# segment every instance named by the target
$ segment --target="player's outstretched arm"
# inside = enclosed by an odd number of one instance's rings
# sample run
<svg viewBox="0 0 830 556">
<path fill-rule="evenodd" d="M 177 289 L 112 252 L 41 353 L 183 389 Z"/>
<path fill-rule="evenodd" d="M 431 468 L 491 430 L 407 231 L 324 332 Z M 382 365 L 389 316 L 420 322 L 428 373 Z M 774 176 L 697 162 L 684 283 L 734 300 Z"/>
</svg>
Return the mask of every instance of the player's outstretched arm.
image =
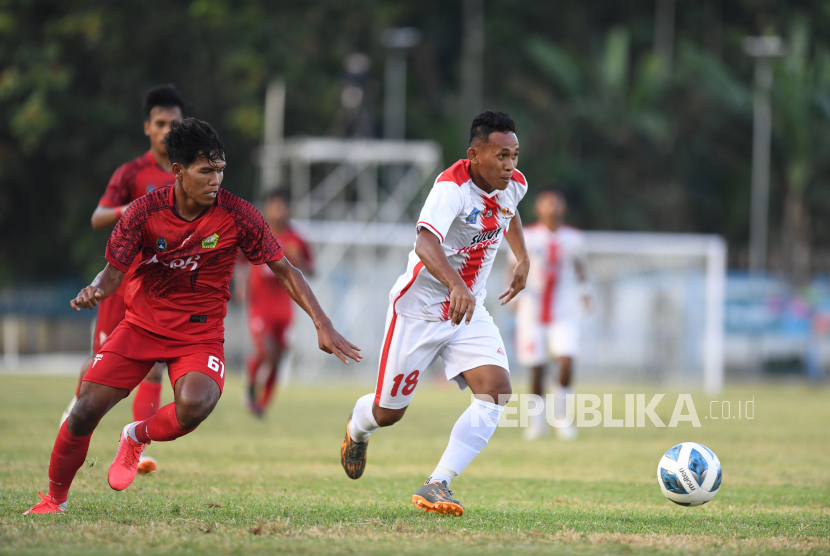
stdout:
<svg viewBox="0 0 830 556">
<path fill-rule="evenodd" d="M 453 325 L 460 324 L 463 319 L 469 325 L 474 312 L 476 301 L 474 296 L 458 273 L 452 267 L 444 252 L 438 237 L 426 228 L 421 228 L 416 241 L 415 252 L 431 275 L 437 279 L 450 290 L 450 302 L 448 314 Z"/>
<path fill-rule="evenodd" d="M 100 301 L 112 295 L 120 286 L 126 273 L 119 270 L 108 263 L 104 269 L 99 273 L 89 286 L 85 287 L 70 303 L 72 308 L 79 311 L 83 308 L 92 309 L 96 307 Z"/>
<path fill-rule="evenodd" d="M 267 263 L 269 267 L 276 275 L 287 292 L 292 298 L 311 318 L 317 330 L 319 347 L 322 351 L 333 354 L 348 365 L 347 357 L 359 362 L 362 358 L 359 348 L 349 342 L 337 332 L 321 307 L 302 273 L 289 262 L 287 258 L 283 256 L 280 260 Z"/>
<path fill-rule="evenodd" d="M 500 295 L 501 305 L 505 305 L 509 302 L 525 288 L 528 276 L 529 268 L 529 259 L 523 233 L 523 228 L 519 214 L 515 215 L 505 235 L 509 245 L 517 262 L 514 268 L 510 286 Z"/>
</svg>

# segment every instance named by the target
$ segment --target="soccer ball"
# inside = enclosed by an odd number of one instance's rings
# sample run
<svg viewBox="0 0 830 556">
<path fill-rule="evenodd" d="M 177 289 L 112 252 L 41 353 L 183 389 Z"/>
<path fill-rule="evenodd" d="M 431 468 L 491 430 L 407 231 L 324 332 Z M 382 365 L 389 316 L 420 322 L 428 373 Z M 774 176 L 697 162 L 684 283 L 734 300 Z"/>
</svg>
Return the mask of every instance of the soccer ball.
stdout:
<svg viewBox="0 0 830 556">
<path fill-rule="evenodd" d="M 704 504 L 713 498 L 717 493 L 721 484 L 722 476 L 721 465 L 716 455 L 709 449 L 701 444 L 690 442 L 684 442 L 669 449 L 662 457 L 657 468 L 657 480 L 663 494 L 674 503 L 684 506 L 698 506 Z"/>
</svg>

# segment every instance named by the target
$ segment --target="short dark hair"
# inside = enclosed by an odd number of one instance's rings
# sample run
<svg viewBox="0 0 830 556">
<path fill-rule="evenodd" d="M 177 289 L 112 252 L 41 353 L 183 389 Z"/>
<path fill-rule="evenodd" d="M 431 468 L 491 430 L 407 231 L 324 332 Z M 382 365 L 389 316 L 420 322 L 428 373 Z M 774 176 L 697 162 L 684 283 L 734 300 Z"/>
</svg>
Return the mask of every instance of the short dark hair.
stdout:
<svg viewBox="0 0 830 556">
<path fill-rule="evenodd" d="M 153 87 L 146 92 L 144 100 L 145 118 L 149 121 L 152 109 L 156 107 L 168 108 L 179 107 L 184 114 L 185 102 L 183 96 L 177 88 L 172 84 L 166 84 Z"/>
<path fill-rule="evenodd" d="M 290 190 L 283 188 L 277 188 L 269 191 L 263 195 L 263 201 L 267 203 L 273 200 L 278 199 L 282 200 L 284 203 L 289 204 L 291 199 Z"/>
<path fill-rule="evenodd" d="M 551 194 L 557 197 L 561 201 L 567 203 L 567 198 L 565 194 L 563 189 L 556 183 L 548 183 L 537 188 L 537 192 L 536 197 L 537 199 L 544 194 Z"/>
<path fill-rule="evenodd" d="M 507 113 L 496 111 L 488 110 L 475 117 L 472 123 L 470 131 L 470 145 L 477 139 L 488 140 L 491 133 L 496 132 L 516 132 L 515 122 Z"/>
<path fill-rule="evenodd" d="M 178 163 L 187 167 L 198 158 L 205 157 L 212 163 L 216 163 L 225 159 L 224 147 L 217 133 L 209 123 L 193 118 L 187 118 L 180 122 L 173 122 L 169 131 L 163 141 L 171 164 Z"/>
</svg>

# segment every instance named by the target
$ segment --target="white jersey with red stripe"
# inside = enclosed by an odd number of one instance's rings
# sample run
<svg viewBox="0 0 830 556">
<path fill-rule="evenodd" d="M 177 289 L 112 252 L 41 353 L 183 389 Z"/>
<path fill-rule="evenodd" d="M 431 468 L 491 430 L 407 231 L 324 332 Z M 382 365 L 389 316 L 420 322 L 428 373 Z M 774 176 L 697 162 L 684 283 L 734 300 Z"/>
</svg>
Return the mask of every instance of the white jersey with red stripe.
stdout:
<svg viewBox="0 0 830 556">
<path fill-rule="evenodd" d="M 584 258 L 584 234 L 577 229 L 562 225 L 554 232 L 538 222 L 524 228 L 525 241 L 529 256 L 530 269 L 525 290 L 516 299 L 517 319 L 544 324 L 578 319 L 580 315 L 580 297 L 579 282 L 576 270 L 576 263 Z M 511 259 L 514 265 L 516 259 Z"/>
<path fill-rule="evenodd" d="M 475 297 L 477 306 L 481 306 L 486 295 L 485 284 L 503 237 L 517 211 L 518 204 L 527 191 L 527 181 L 517 169 L 505 190 L 495 190 L 488 194 L 476 186 L 471 179 L 469 160 L 459 160 L 437 178 L 421 212 L 416 229 L 425 228 L 438 237 L 450 264 L 460 275 Z M 396 313 L 410 317 L 430 321 L 448 320 L 449 290 L 428 272 L 413 249 L 409 254 L 407 270 L 396 282 L 390 293 L 390 300 Z"/>
</svg>

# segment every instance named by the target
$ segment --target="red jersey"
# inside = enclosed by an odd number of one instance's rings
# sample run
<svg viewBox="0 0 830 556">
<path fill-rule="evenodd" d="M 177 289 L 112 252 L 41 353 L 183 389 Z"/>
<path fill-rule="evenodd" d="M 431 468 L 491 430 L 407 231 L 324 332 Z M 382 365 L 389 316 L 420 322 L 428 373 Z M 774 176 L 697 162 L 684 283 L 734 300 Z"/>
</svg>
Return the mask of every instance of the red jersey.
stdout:
<svg viewBox="0 0 830 556">
<path fill-rule="evenodd" d="M 125 205 L 156 189 L 175 184 L 175 177 L 172 171 L 168 172 L 161 168 L 155 160 L 151 151 L 147 151 L 145 154 L 119 167 L 112 176 L 102 197 L 99 202 L 99 206 L 114 207 Z"/>
<path fill-rule="evenodd" d="M 250 313 L 265 316 L 273 314 L 282 315 L 291 315 L 293 306 L 293 301 L 281 284 L 279 280 L 268 267 L 259 266 L 250 269 L 247 284 L 247 299 Z M 293 260 L 295 252 L 300 259 L 291 261 L 307 268 L 311 266 L 313 261 L 310 249 L 305 241 L 290 227 L 286 228 L 275 235 L 276 240 L 286 254 L 291 252 Z"/>
<path fill-rule="evenodd" d="M 213 204 L 192 222 L 185 221 L 175 209 L 174 187 L 166 187 L 152 192 L 134 201 L 118 222 L 109 239 L 106 252 L 107 261 L 120 271 L 127 272 L 135 257 L 140 257 L 140 264 L 128 281 L 125 290 L 126 312 L 125 319 L 130 323 L 167 338 L 197 342 L 224 338 L 224 320 L 231 276 L 240 249 L 253 264 L 260 265 L 281 259 L 283 252 L 261 215 L 252 204 L 220 188 Z"/>
</svg>

